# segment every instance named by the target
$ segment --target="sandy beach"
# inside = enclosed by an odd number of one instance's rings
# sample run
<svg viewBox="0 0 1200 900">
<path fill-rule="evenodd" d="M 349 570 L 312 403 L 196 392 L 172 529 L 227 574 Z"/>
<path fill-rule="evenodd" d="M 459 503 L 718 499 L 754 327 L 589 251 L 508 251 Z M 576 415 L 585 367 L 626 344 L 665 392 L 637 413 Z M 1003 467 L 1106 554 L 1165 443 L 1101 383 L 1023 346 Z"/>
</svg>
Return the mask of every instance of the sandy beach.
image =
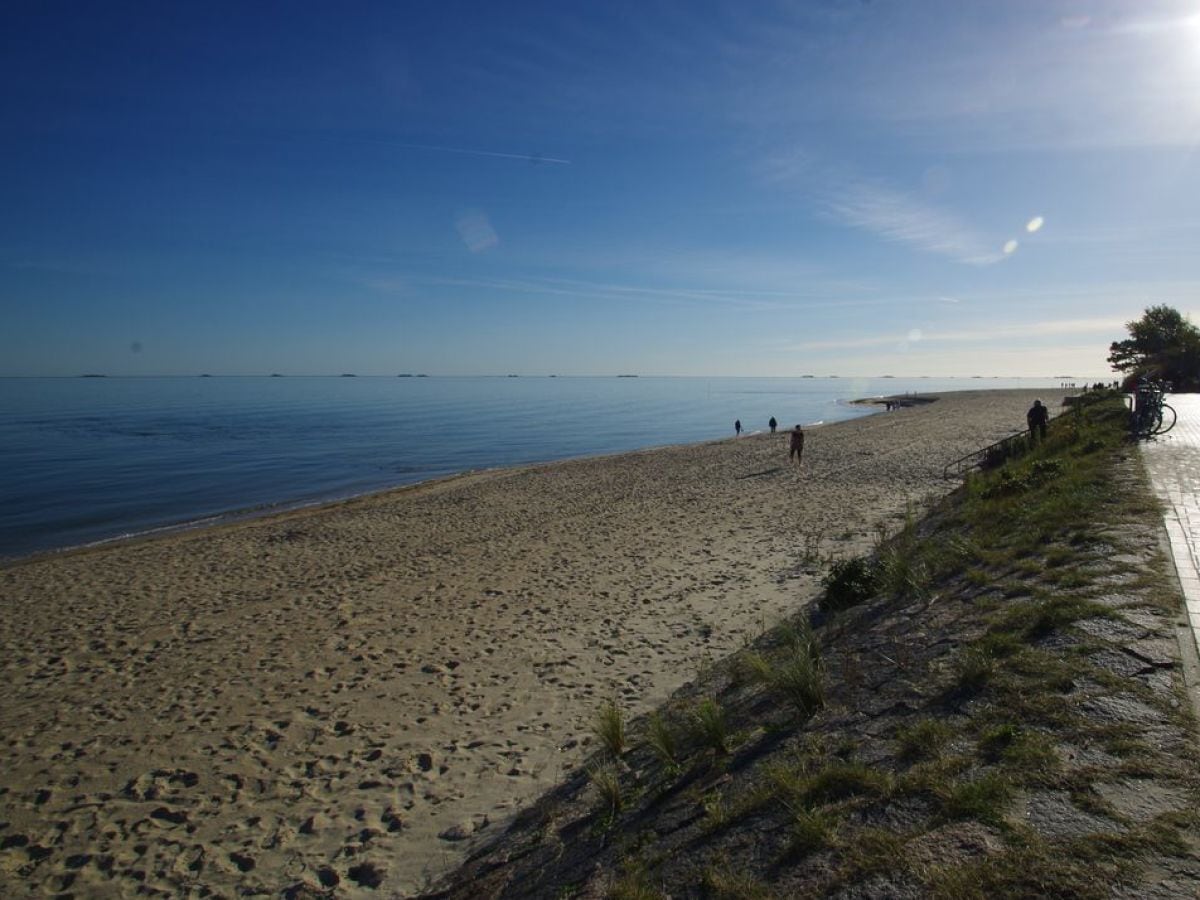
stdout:
<svg viewBox="0 0 1200 900">
<path fill-rule="evenodd" d="M 1020 429 L 1034 396 L 1058 412 L 1064 390 L 947 393 L 935 402 L 808 430 L 803 467 L 789 466 L 786 430 L 696 445 L 476 474 L 288 514 L 32 560 L 0 568 L 0 671 L 5 683 L 0 711 L 0 893 L 6 896 L 232 895 L 245 889 L 335 888 L 338 896 L 415 894 L 585 757 L 594 711 L 613 698 L 631 715 L 646 711 L 715 660 L 816 595 L 827 560 L 868 550 L 880 527 L 895 531 L 910 502 L 921 503 L 954 487 L 941 478 L 945 463 Z"/>
</svg>

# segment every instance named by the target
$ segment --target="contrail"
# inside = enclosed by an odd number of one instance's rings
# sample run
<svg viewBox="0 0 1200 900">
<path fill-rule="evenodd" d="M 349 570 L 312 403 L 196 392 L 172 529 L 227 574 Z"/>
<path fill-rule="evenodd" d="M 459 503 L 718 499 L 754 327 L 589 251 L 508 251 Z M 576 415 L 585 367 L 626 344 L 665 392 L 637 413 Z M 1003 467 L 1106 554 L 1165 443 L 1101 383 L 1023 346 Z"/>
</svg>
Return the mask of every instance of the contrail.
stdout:
<svg viewBox="0 0 1200 900">
<path fill-rule="evenodd" d="M 404 143 L 397 143 L 394 145 L 403 148 L 425 150 L 466 155 L 501 158 L 523 160 L 535 163 L 570 165 L 572 161 L 564 159 L 535 155 L 506 153 L 491 151 L 431 145 Z"/>
</svg>

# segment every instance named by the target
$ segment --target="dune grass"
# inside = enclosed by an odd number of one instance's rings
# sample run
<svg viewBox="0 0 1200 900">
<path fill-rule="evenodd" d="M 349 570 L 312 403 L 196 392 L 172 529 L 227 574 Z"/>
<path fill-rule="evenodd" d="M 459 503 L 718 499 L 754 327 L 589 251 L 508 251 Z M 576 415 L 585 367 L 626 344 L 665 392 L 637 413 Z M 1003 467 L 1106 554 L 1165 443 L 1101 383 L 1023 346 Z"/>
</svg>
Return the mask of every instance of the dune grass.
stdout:
<svg viewBox="0 0 1200 900">
<path fill-rule="evenodd" d="M 627 749 L 625 720 L 622 710 L 615 701 L 608 701 L 600 707 L 593 720 L 593 732 L 599 740 L 601 745 L 613 759 L 619 758 Z"/>
</svg>

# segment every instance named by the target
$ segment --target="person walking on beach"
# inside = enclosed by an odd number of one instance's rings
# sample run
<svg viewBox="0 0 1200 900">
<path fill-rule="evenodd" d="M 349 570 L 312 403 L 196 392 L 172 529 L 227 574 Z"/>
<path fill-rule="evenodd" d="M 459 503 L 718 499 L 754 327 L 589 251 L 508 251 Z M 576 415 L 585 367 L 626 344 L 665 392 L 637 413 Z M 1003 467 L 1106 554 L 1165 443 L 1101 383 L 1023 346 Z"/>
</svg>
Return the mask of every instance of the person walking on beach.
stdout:
<svg viewBox="0 0 1200 900">
<path fill-rule="evenodd" d="M 790 439 L 789 462 L 794 457 L 798 466 L 801 465 L 801 460 L 804 444 L 804 433 L 798 423 L 791 432 Z"/>
<path fill-rule="evenodd" d="M 735 435 L 740 436 L 742 428 L 741 424 L 740 419 L 735 421 L 734 425 L 735 429 Z"/>
<path fill-rule="evenodd" d="M 1031 441 L 1035 443 L 1038 439 L 1045 440 L 1049 416 L 1048 409 L 1042 403 L 1041 399 L 1036 399 L 1027 413 L 1027 422 L 1030 433 Z"/>
<path fill-rule="evenodd" d="M 776 432 L 777 424 L 777 420 L 772 416 L 769 420 L 768 424 L 771 433 L 773 434 Z"/>
</svg>

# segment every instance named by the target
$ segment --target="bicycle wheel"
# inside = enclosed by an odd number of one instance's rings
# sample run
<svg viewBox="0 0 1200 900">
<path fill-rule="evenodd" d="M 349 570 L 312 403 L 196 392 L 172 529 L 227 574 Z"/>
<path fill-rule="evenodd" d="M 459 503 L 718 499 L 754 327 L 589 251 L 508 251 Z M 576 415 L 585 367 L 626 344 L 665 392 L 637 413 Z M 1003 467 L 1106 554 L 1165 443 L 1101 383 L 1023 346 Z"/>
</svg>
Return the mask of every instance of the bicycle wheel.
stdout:
<svg viewBox="0 0 1200 900">
<path fill-rule="evenodd" d="M 1156 418 L 1157 424 L 1153 434 L 1163 434 L 1170 431 L 1174 426 L 1176 422 L 1176 412 L 1172 407 L 1165 403 L 1161 404 L 1161 410 Z"/>
</svg>

